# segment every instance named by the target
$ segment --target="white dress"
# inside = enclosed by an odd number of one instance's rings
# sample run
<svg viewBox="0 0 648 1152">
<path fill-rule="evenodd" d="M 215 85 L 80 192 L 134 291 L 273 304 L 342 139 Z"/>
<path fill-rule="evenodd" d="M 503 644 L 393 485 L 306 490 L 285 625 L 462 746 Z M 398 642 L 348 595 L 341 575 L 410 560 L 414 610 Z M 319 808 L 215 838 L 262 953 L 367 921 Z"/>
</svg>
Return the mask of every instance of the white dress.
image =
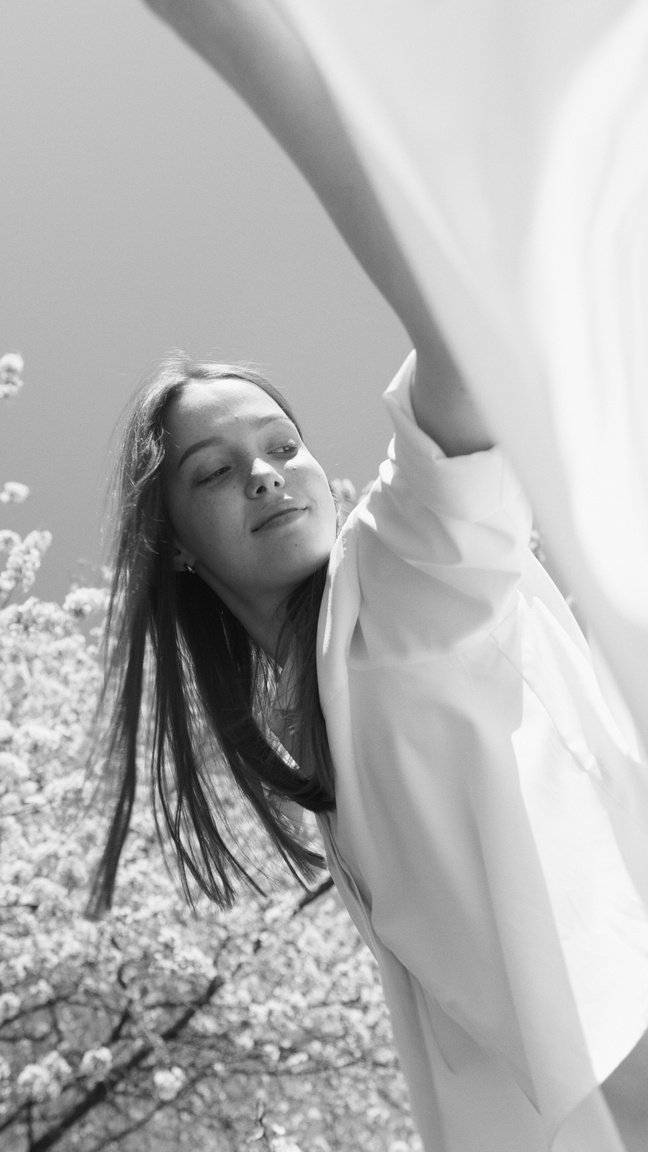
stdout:
<svg viewBox="0 0 648 1152">
<path fill-rule="evenodd" d="M 596 1087 L 625 1058 L 648 1026 L 648 907 L 630 876 L 647 839 L 645 825 L 635 827 L 635 796 L 646 790 L 646 771 L 634 763 L 597 689 L 584 639 L 564 600 L 528 548 L 531 514 L 519 484 L 499 449 L 448 459 L 414 422 L 409 394 L 415 359 L 411 355 L 384 396 L 396 430 L 389 455 L 368 497 L 353 511 L 334 549 L 321 613 L 318 676 L 336 775 L 337 811 L 320 820 L 332 873 L 355 922 L 378 959 L 416 1123 L 428 1152 L 610 1152 L 621 1147 Z"/>
</svg>

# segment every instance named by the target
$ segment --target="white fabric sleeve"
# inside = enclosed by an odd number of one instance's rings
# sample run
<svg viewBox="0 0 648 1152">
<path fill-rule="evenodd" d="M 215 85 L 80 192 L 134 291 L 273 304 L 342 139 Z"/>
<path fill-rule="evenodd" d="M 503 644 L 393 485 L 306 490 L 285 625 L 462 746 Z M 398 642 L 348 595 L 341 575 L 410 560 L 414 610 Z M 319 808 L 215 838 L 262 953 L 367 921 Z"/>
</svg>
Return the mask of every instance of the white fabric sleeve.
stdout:
<svg viewBox="0 0 648 1152">
<path fill-rule="evenodd" d="M 510 609 L 523 566 L 527 560 L 531 523 L 530 507 L 507 460 L 499 448 L 450 458 L 417 426 L 409 399 L 416 358 L 410 355 L 383 397 L 395 427 L 388 458 L 381 466 L 379 476 L 357 514 L 359 539 L 358 568 L 361 590 L 364 639 L 378 660 L 389 650 L 412 654 L 449 649 L 494 628 Z"/>
</svg>

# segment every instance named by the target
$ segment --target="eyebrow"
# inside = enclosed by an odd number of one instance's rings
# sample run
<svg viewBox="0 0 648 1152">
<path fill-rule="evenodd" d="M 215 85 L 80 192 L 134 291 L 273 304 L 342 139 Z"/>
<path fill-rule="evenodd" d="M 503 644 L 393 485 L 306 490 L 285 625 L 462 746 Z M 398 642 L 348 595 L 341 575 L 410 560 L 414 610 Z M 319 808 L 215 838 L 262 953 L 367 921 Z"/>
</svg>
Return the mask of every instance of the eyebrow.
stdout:
<svg viewBox="0 0 648 1152">
<path fill-rule="evenodd" d="M 203 448 L 222 443 L 223 437 L 215 435 L 196 442 L 185 450 L 180 459 L 177 466 L 178 471 L 184 462 L 192 455 Z M 295 427 L 294 423 L 287 413 L 282 412 L 280 415 L 274 415 L 254 417 L 248 418 L 247 422 L 256 427 L 262 427 L 276 422 L 283 421 L 288 423 Z"/>
</svg>

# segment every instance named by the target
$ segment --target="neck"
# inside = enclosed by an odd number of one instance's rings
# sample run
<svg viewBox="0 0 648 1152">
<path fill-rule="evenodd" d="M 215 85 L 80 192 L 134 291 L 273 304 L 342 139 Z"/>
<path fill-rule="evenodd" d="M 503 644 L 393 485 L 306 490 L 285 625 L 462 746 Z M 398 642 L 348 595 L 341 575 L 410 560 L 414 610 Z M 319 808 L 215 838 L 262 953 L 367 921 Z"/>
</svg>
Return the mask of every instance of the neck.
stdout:
<svg viewBox="0 0 648 1152">
<path fill-rule="evenodd" d="M 290 642 L 288 636 L 283 632 L 285 621 L 285 610 L 277 610 L 267 615 L 257 609 L 256 605 L 248 610 L 248 606 L 237 603 L 229 603 L 225 601 L 253 641 L 273 660 L 280 665 L 284 663 Z"/>
<path fill-rule="evenodd" d="M 222 586 L 214 580 L 210 573 L 203 570 L 196 564 L 196 573 L 203 578 L 218 595 L 245 629 L 253 641 L 273 660 L 280 664 L 284 662 L 290 643 L 289 637 L 282 633 L 286 619 L 286 597 L 280 598 L 276 595 L 265 598 L 257 596 L 252 603 L 228 588 Z"/>
</svg>

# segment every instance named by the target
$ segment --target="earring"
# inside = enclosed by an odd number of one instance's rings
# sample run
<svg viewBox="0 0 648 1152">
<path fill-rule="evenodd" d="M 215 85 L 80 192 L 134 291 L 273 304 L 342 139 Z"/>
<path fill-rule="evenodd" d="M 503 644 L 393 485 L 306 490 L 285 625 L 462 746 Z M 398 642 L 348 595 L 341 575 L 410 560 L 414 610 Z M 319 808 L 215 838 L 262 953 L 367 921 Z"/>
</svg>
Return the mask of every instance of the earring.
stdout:
<svg viewBox="0 0 648 1152">
<path fill-rule="evenodd" d="M 195 568 L 193 567 L 189 564 L 185 562 L 184 567 L 186 571 L 192 574 L 195 574 Z"/>
</svg>

